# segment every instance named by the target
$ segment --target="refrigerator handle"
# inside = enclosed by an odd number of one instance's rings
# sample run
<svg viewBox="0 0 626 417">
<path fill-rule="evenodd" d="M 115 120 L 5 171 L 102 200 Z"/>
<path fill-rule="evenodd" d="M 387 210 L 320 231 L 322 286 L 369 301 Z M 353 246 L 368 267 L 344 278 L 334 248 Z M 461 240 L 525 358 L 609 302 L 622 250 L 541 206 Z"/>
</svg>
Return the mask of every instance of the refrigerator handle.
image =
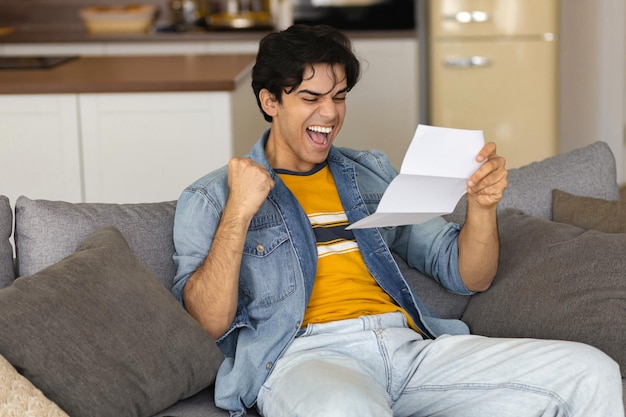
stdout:
<svg viewBox="0 0 626 417">
<path fill-rule="evenodd" d="M 486 67 L 492 64 L 490 58 L 479 56 L 473 56 L 471 57 L 460 57 L 462 58 L 454 57 L 448 57 L 444 59 L 443 63 L 445 67 L 454 68 L 475 68 Z"/>
<path fill-rule="evenodd" d="M 484 11 L 475 10 L 473 11 L 460 11 L 456 13 L 452 13 L 443 15 L 443 20 L 453 20 L 459 23 L 482 23 L 487 21 L 491 19 L 490 14 Z"/>
</svg>

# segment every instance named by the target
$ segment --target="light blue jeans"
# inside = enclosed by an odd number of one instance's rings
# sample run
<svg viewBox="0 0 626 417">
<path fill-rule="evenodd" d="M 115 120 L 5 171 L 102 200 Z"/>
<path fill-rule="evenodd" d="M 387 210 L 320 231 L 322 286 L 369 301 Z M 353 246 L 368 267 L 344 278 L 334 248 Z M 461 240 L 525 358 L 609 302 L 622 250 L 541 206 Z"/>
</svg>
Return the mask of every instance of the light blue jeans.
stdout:
<svg viewBox="0 0 626 417">
<path fill-rule="evenodd" d="M 570 342 L 524 339 L 496 339 L 471 335 L 459 336 L 443 336 L 435 340 L 423 340 L 419 334 L 408 328 L 404 316 L 398 312 L 311 326 L 290 345 L 261 389 L 257 404 L 262 415 L 269 417 L 383 417 L 387 416 L 522 417 L 538 416 L 587 417 L 624 417 L 619 366 L 604 353 L 587 345 Z"/>
</svg>

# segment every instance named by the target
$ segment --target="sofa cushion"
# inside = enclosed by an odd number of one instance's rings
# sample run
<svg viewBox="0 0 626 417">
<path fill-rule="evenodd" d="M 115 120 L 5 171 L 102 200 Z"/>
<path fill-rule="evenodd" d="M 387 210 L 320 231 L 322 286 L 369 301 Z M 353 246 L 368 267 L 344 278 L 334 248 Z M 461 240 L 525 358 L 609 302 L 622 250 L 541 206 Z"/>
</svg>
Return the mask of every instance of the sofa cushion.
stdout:
<svg viewBox="0 0 626 417">
<path fill-rule="evenodd" d="M 11 417 L 9 416 L 34 417 L 70 417 L 58 407 L 55 403 L 51 401 L 39 390 L 23 376 L 19 374 L 16 370 L 5 358 L 0 355 L 0 416 Z"/>
<path fill-rule="evenodd" d="M 76 251 L 66 258 L 28 277 L 17 278 L 12 286 L 0 290 L 0 353 L 48 397 L 72 416 L 94 415 L 94 410 L 99 417 L 150 416 L 183 398 L 190 396 L 211 384 L 223 358 L 221 353 L 195 320 L 191 318 L 173 296 L 132 253 L 121 233 L 112 226 L 98 230 L 81 243 Z"/>
<path fill-rule="evenodd" d="M 509 208 L 517 208 L 525 213 L 551 220 L 552 208 L 552 189 L 559 189 L 576 195 L 593 197 L 609 200 L 617 200 L 620 196 L 616 178 L 616 165 L 614 156 L 609 146 L 604 142 L 597 142 L 566 153 L 561 154 L 508 171 L 508 186 L 498 207 L 500 211 Z M 452 214 L 445 216 L 450 220 L 460 224 L 464 222 L 467 202 L 464 196 Z"/>
<path fill-rule="evenodd" d="M 553 190 L 553 200 L 552 217 L 554 221 L 570 224 L 585 229 L 593 229 L 608 233 L 626 233 L 626 201 L 622 201 L 606 200 L 597 198 L 577 196 L 560 190 Z"/>
<path fill-rule="evenodd" d="M 60 260 L 73 252 L 79 243 L 98 228 L 113 225 L 121 231 L 134 253 L 163 283 L 169 290 L 175 273 L 175 266 L 172 259 L 174 251 L 172 234 L 175 202 L 132 204 L 71 203 L 59 201 L 33 200 L 23 196 L 18 198 L 15 209 L 15 240 L 19 275 L 28 276 Z"/>
<path fill-rule="evenodd" d="M 13 227 L 13 215 L 9 200 L 6 196 L 0 196 L 0 288 L 10 285 L 15 277 L 14 273 L 13 256 L 13 248 L 10 241 Z"/>
<path fill-rule="evenodd" d="M 229 412 L 216 406 L 214 402 L 214 387 L 212 386 L 187 399 L 178 402 L 172 406 L 158 413 L 154 417 L 229 417 Z M 255 408 L 250 408 L 247 412 L 246 416 L 251 417 L 258 417 L 259 415 Z"/>
<path fill-rule="evenodd" d="M 407 282 L 414 290 L 420 299 L 440 318 L 459 319 L 461 318 L 469 300 L 470 296 L 455 294 L 448 291 L 433 279 L 427 276 L 416 269 L 411 267 L 398 255 L 394 253 L 394 258 Z"/>
<path fill-rule="evenodd" d="M 622 375 L 626 377 L 626 323 L 624 319 L 626 300 L 626 234 L 610 234 L 592 230 L 588 231 L 568 224 L 558 223 L 524 214 L 510 208 L 499 215 L 501 249 L 498 273 L 489 291 L 472 296 L 463 317 L 473 333 L 498 337 L 525 337 L 569 340 L 583 342 L 597 347 L 612 357 L 620 364 Z"/>
</svg>

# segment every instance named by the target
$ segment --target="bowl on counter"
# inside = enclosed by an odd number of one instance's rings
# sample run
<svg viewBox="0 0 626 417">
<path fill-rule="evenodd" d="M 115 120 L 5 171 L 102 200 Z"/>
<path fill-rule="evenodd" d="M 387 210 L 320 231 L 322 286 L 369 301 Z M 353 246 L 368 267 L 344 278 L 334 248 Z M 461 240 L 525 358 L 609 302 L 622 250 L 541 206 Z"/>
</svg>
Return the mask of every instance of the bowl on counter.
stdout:
<svg viewBox="0 0 626 417">
<path fill-rule="evenodd" d="M 147 32 L 151 27 L 155 18 L 157 10 L 156 6 L 152 5 L 147 5 L 134 4 L 122 6 L 98 6 L 88 7 L 80 10 L 80 15 L 89 33 L 138 33 Z"/>
</svg>

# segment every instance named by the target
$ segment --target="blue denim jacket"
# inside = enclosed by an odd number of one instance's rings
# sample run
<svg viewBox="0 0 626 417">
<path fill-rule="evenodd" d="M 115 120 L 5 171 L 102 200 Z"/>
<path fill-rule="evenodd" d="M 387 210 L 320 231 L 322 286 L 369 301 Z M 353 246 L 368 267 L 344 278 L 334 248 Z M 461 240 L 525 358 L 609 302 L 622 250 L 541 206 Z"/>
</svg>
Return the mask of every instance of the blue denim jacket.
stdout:
<svg viewBox="0 0 626 417">
<path fill-rule="evenodd" d="M 311 292 L 316 271 L 317 257 L 315 239 L 308 219 L 295 198 L 269 165 L 263 149 L 269 135 L 267 130 L 247 156 L 267 167 L 276 184 L 249 226 L 240 273 L 238 308 L 231 328 L 216 341 L 226 357 L 218 372 L 215 390 L 215 405 L 231 411 L 231 416 L 240 416 L 255 403 L 258 391 L 287 345 L 297 336 Z M 408 312 L 425 335 L 433 337 L 446 333 L 457 334 L 468 333 L 467 326 L 457 320 L 445 320 L 434 317 L 407 284 L 390 252 L 395 251 L 412 266 L 433 277 L 450 291 L 465 294 L 470 293 L 461 280 L 458 269 L 458 225 L 437 218 L 419 225 L 377 229 L 373 228 L 353 230 L 367 267 L 381 287 Z M 172 292 L 182 302 L 183 288 L 191 274 L 202 264 L 209 250 L 228 196 L 227 171 L 226 166 L 203 177 L 184 190 L 178 201 L 174 226 L 175 260 L 177 271 Z M 353 223 L 374 212 L 387 186 L 397 173 L 385 155 L 376 151 L 365 152 L 333 147 L 328 155 L 328 162 L 349 221 Z"/>
</svg>

